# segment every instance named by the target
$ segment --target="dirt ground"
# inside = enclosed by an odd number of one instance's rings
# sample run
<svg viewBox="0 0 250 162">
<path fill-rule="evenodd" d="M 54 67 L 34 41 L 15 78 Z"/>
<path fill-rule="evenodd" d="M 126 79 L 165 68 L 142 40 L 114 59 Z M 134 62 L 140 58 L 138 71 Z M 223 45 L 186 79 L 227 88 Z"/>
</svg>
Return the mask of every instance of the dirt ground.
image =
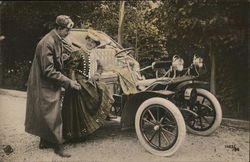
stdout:
<svg viewBox="0 0 250 162">
<path fill-rule="evenodd" d="M 24 132 L 24 124 L 26 99 L 23 97 L 17 97 L 6 95 L 0 95 L 0 161 L 12 162 L 15 161 L 64 161 L 103 162 L 116 162 L 120 161 L 143 162 L 164 162 L 168 161 L 175 162 L 193 162 L 197 161 L 202 162 L 236 162 L 249 162 L 249 134 L 248 130 L 222 126 L 214 133 L 210 137 L 205 137 L 189 134 L 188 133 L 183 144 L 177 152 L 172 157 L 161 157 L 153 155 L 146 151 L 140 144 L 137 138 L 134 130 L 121 131 L 119 127 L 119 122 L 115 121 L 108 122 L 105 126 L 98 130 L 93 135 L 89 136 L 86 142 L 74 144 L 69 144 L 65 146 L 67 152 L 73 156 L 69 158 L 62 158 L 54 154 L 52 149 L 42 150 L 38 149 L 39 138 Z M 13 152 L 8 155 L 4 152 L 4 148 L 9 145 L 13 148 Z"/>
</svg>

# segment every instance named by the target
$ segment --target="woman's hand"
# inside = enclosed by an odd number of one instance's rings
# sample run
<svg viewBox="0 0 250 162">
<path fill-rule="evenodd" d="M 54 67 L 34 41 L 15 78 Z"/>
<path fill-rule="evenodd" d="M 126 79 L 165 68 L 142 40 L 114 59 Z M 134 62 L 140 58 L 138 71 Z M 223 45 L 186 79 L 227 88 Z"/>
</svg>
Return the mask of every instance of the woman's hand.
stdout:
<svg viewBox="0 0 250 162">
<path fill-rule="evenodd" d="M 81 85 L 77 82 L 78 81 L 72 80 L 70 83 L 71 88 L 78 90 L 82 89 L 81 88 Z"/>
<path fill-rule="evenodd" d="M 70 55 L 69 55 L 65 53 L 63 53 L 62 56 L 62 60 L 65 61 L 69 59 Z"/>
<path fill-rule="evenodd" d="M 93 80 L 98 81 L 99 80 L 101 75 L 99 73 L 95 73 L 91 78 Z"/>
</svg>

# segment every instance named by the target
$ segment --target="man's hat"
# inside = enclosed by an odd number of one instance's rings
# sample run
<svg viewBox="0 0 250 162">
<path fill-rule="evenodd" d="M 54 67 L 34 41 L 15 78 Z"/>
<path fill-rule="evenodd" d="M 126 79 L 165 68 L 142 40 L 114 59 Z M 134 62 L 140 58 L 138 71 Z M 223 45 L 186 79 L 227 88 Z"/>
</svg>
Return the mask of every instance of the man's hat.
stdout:
<svg viewBox="0 0 250 162">
<path fill-rule="evenodd" d="M 69 28 L 69 29 L 73 28 L 74 24 L 74 23 L 70 18 L 69 16 L 64 15 L 60 15 L 58 16 L 57 16 L 56 20 L 56 24 L 62 27 Z"/>
</svg>

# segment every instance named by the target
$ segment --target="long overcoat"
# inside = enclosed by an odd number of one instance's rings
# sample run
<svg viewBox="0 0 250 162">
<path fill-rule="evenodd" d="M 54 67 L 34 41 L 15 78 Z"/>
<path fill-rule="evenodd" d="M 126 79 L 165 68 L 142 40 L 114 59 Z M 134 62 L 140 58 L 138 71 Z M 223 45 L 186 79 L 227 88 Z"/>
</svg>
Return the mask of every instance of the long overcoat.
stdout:
<svg viewBox="0 0 250 162">
<path fill-rule="evenodd" d="M 54 143 L 63 143 L 62 132 L 61 104 L 61 87 L 67 88 L 70 83 L 70 79 L 65 76 L 61 72 L 63 68 L 62 53 L 62 43 L 60 38 L 55 29 L 54 29 L 42 38 L 38 44 L 36 48 L 35 54 L 30 73 L 28 81 L 27 96 L 26 114 L 25 123 L 25 131 L 34 135 L 36 135 Z"/>
</svg>

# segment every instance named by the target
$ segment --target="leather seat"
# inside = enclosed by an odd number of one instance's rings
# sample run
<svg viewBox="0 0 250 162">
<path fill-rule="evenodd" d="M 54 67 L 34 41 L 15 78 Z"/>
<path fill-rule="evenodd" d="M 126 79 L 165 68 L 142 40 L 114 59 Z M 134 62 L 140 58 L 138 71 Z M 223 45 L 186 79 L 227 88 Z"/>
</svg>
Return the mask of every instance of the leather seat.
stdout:
<svg viewBox="0 0 250 162">
<path fill-rule="evenodd" d="M 90 77 L 92 76 L 98 71 L 97 60 L 99 60 L 104 69 L 107 69 L 108 67 L 115 66 L 122 67 L 118 60 L 115 56 L 116 51 L 113 49 L 93 49 L 90 55 Z M 105 72 L 101 75 L 108 76 Z M 111 75 L 111 74 L 110 72 L 107 74 Z M 112 74 L 112 76 L 114 76 L 114 74 Z"/>
<path fill-rule="evenodd" d="M 94 76 L 97 73 L 98 69 L 98 65 L 97 60 L 99 60 L 100 64 L 103 66 L 104 70 L 104 71 L 100 76 L 100 81 L 102 81 L 106 83 L 106 84 L 111 90 L 114 94 L 118 94 L 120 90 L 120 88 L 118 80 L 118 75 L 114 72 L 112 70 L 108 71 L 107 69 L 111 68 L 109 67 L 128 68 L 128 66 L 124 60 L 126 59 L 122 58 L 119 59 L 115 56 L 116 52 L 114 49 L 93 49 L 90 55 L 90 74 L 89 72 L 90 77 Z M 136 83 L 138 86 L 139 87 L 144 87 L 151 84 L 157 80 L 153 79 L 145 80 L 145 78 L 142 78 L 138 72 L 134 71 L 130 72 L 133 74 L 136 81 Z"/>
<path fill-rule="evenodd" d="M 122 67 L 119 62 L 115 56 L 116 51 L 113 49 L 93 49 L 90 55 L 90 70 L 89 74 L 91 78 L 93 76 L 97 73 L 98 69 L 98 65 L 97 61 L 98 59 L 101 65 L 104 69 L 108 69 L 109 67 L 114 66 Z M 118 75 L 112 71 L 103 70 L 105 71 L 103 72 L 102 72 L 100 77 L 99 80 L 106 83 L 106 84 L 110 90 L 113 94 L 118 94 L 120 91 L 120 89 L 118 81 Z"/>
</svg>

